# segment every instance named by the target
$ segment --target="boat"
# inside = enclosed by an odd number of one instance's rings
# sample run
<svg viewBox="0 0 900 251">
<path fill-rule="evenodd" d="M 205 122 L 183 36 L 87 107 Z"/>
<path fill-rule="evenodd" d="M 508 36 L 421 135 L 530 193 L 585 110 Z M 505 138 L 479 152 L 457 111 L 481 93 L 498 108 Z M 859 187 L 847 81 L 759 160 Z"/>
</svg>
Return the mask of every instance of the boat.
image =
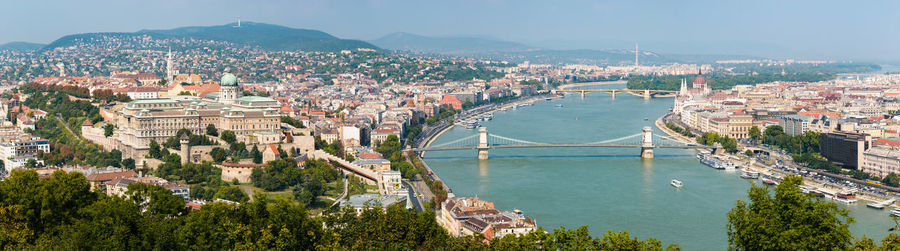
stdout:
<svg viewBox="0 0 900 251">
<path fill-rule="evenodd" d="M 556 104 L 555 107 L 563 107 L 563 105 L 561 104 Z"/>
<path fill-rule="evenodd" d="M 885 208 L 885 207 L 894 203 L 896 199 L 890 199 L 885 201 L 879 202 L 875 202 L 867 204 L 867 207 L 881 210 Z"/>
<path fill-rule="evenodd" d="M 890 212 L 890 214 L 896 216 L 900 216 L 900 209 L 894 208 L 896 209 L 892 209 Z"/>
<path fill-rule="evenodd" d="M 839 192 L 832 198 L 836 201 L 842 202 L 848 204 L 857 202 L 856 195 L 852 192 Z"/>
<path fill-rule="evenodd" d="M 644 119 L 644 121 L 648 121 L 649 120 L 646 116 Z"/>
<path fill-rule="evenodd" d="M 755 179 L 759 178 L 759 172 L 757 172 L 753 170 L 748 168 L 749 169 L 745 169 L 740 176 L 741 178 L 748 179 Z"/>
<path fill-rule="evenodd" d="M 469 121 L 468 123 L 467 121 L 465 125 L 466 129 L 475 129 L 478 125 L 479 124 L 475 121 Z"/>
<path fill-rule="evenodd" d="M 672 179 L 674 180 L 671 180 L 670 185 L 677 188 L 682 188 L 683 186 L 683 185 L 682 181 L 676 179 Z"/>
<path fill-rule="evenodd" d="M 774 180 L 767 178 L 764 177 L 760 179 L 764 184 L 768 185 L 772 185 L 773 186 L 778 185 L 778 182 Z"/>
</svg>

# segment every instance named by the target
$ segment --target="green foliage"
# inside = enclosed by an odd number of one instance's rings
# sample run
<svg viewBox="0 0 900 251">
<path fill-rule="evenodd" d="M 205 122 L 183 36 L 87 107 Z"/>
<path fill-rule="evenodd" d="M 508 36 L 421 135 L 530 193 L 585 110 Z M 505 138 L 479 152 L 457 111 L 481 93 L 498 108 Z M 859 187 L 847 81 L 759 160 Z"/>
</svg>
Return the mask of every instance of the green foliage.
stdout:
<svg viewBox="0 0 900 251">
<path fill-rule="evenodd" d="M 212 136 L 218 136 L 219 134 L 217 129 L 214 124 L 209 124 L 206 128 L 206 134 Z"/>
<path fill-rule="evenodd" d="M 261 164 L 262 162 L 262 154 L 257 146 L 258 145 L 254 145 L 250 153 L 253 159 L 253 162 L 257 164 Z"/>
<path fill-rule="evenodd" d="M 896 187 L 900 186 L 900 176 L 899 176 L 895 173 L 892 172 L 884 177 L 882 181 L 884 184 L 889 186 Z"/>
<path fill-rule="evenodd" d="M 277 159 L 266 164 L 265 168 L 254 168 L 251 174 L 251 180 L 254 186 L 261 188 L 268 191 L 279 191 L 296 184 L 300 182 L 302 177 L 301 170 L 297 168 L 296 162 L 292 160 Z"/>
<path fill-rule="evenodd" d="M 312 159 L 308 159 L 302 174 L 301 182 L 293 187 L 292 191 L 295 199 L 300 203 L 304 205 L 309 205 L 315 202 L 315 198 L 325 194 L 325 184 L 337 181 L 340 177 L 340 173 L 335 169 L 333 164 L 322 160 Z"/>
<path fill-rule="evenodd" d="M 456 111 L 451 108 L 443 106 L 440 109 L 439 113 L 426 119 L 426 124 L 431 125 L 433 125 L 440 121 L 450 117 L 457 113 L 456 112 Z"/>
<path fill-rule="evenodd" d="M 283 123 L 288 124 L 296 128 L 306 128 L 301 121 L 294 119 L 288 116 L 281 116 L 280 118 L 280 122 Z"/>
<path fill-rule="evenodd" d="M 671 123 L 666 123 L 666 127 L 675 132 L 687 137 L 693 137 L 695 136 L 691 131 L 675 125 Z"/>
<path fill-rule="evenodd" d="M 128 185 L 127 192 L 127 198 L 140 206 L 140 211 L 144 214 L 148 214 L 151 216 L 164 216 L 168 217 L 180 215 L 186 213 L 185 203 L 183 198 L 172 195 L 172 191 L 160 186 L 141 183 L 133 183 Z"/>
<path fill-rule="evenodd" d="M 820 134 L 813 131 L 808 131 L 800 135 L 793 136 L 785 134 L 781 126 L 774 125 L 766 128 L 762 135 L 763 143 L 777 146 L 786 151 L 793 154 L 799 154 L 811 152 L 812 153 L 819 153 L 819 142 Z"/>
<path fill-rule="evenodd" d="M 698 143 L 706 145 L 713 145 L 717 143 L 721 144 L 724 149 L 729 152 L 733 153 L 737 152 L 737 140 L 733 138 L 726 136 L 723 137 L 713 132 L 707 132 L 702 135 L 696 139 Z"/>
<path fill-rule="evenodd" d="M 64 249 L 147 250 L 219 250 L 228 249 L 253 250 L 463 250 L 661 250 L 661 243 L 653 239 L 639 240 L 630 237 L 627 232 L 609 232 L 600 238 L 592 237 L 585 226 L 574 231 L 563 228 L 548 233 L 540 229 L 520 237 L 511 235 L 494 240 L 490 245 L 482 241 L 482 237 L 452 238 L 437 222 L 433 211 L 417 212 L 403 208 L 402 204 L 393 205 L 384 210 L 380 208 L 366 209 L 359 215 L 351 208 L 343 208 L 314 218 L 303 206 L 284 201 L 269 202 L 264 198 L 248 202 L 238 187 L 224 186 L 216 190 L 216 197 L 242 202 L 239 206 L 221 203 L 210 203 L 195 211 L 186 210 L 182 200 L 161 187 L 135 183 L 129 187 L 128 197 L 112 197 L 88 190 L 91 186 L 81 174 L 59 171 L 46 179 L 38 179 L 36 172 L 16 170 L 8 179 L 0 182 L 0 234 L 0 249 L 49 250 Z"/>
<path fill-rule="evenodd" d="M 112 136 L 116 127 L 114 125 L 110 124 L 106 124 L 104 127 L 104 135 L 105 137 L 109 137 Z"/>
<path fill-rule="evenodd" d="M 798 176 L 788 176 L 775 188 L 773 197 L 767 187 L 759 187 L 754 185 L 748 192 L 749 203 L 738 200 L 735 207 L 728 214 L 729 223 L 727 224 L 730 247 L 736 250 L 821 250 L 844 249 L 851 245 L 853 240 L 848 227 L 854 220 L 848 216 L 848 210 L 840 208 L 836 204 L 818 199 L 809 194 L 802 193 L 799 187 L 802 183 L 802 178 Z"/>
<path fill-rule="evenodd" d="M 214 196 L 214 199 L 222 199 L 241 203 L 245 203 L 249 200 L 249 196 L 245 193 L 239 187 L 233 186 L 221 186 Z"/>
<path fill-rule="evenodd" d="M 220 163 L 226 160 L 228 154 L 225 150 L 219 147 L 215 147 L 210 150 L 210 154 L 212 158 L 215 162 Z"/>
<path fill-rule="evenodd" d="M 149 144 L 149 156 L 152 158 L 160 159 L 163 157 L 160 146 L 155 140 L 151 140 Z"/>
<path fill-rule="evenodd" d="M 222 131 L 220 138 L 224 141 L 229 144 L 233 144 L 236 140 L 236 136 L 234 132 L 229 130 L 226 130 Z"/>
<path fill-rule="evenodd" d="M 759 127 L 754 125 L 749 130 L 748 135 L 750 138 L 751 139 L 755 141 L 758 141 L 763 138 L 762 137 Z"/>
<path fill-rule="evenodd" d="M 326 142 L 326 141 L 321 139 L 319 136 L 315 136 L 314 140 L 315 148 L 320 149 L 332 155 L 342 158 L 346 159 L 344 148 L 339 139 L 331 143 Z"/>
<path fill-rule="evenodd" d="M 49 139 L 51 146 L 51 151 L 48 153 L 39 152 L 38 158 L 44 161 L 44 164 L 60 166 L 70 164 L 91 165 L 101 167 L 111 166 L 116 167 L 121 167 L 122 155 L 120 150 L 104 151 L 101 146 L 94 144 L 87 140 L 83 139 L 66 129 L 65 125 L 54 117 L 49 116 L 36 122 L 35 129 L 32 133 L 38 136 Z"/>
<path fill-rule="evenodd" d="M 135 160 L 132 158 L 127 158 L 122 160 L 122 167 L 128 169 L 135 169 L 136 165 Z"/>
<path fill-rule="evenodd" d="M 221 179 L 221 169 L 214 167 L 211 162 L 205 161 L 199 164 L 195 163 L 186 163 L 182 165 L 180 162 L 180 157 L 175 154 L 169 154 L 164 160 L 154 171 L 157 176 L 170 180 L 183 180 L 189 184 L 196 184 Z"/>
<path fill-rule="evenodd" d="M 712 89 L 728 89 L 736 85 L 752 85 L 776 81 L 799 82 L 816 82 L 834 79 L 838 73 L 857 72 L 866 72 L 880 69 L 878 65 L 856 64 L 832 64 L 806 65 L 797 64 L 786 66 L 774 66 L 740 65 L 731 70 L 742 75 L 708 74 L 703 75 Z M 678 90 L 682 79 L 688 79 L 689 85 L 697 75 L 672 75 L 668 76 L 632 76 L 626 85 L 628 89 L 647 89 Z M 787 72 L 782 76 L 782 70 Z"/>
</svg>

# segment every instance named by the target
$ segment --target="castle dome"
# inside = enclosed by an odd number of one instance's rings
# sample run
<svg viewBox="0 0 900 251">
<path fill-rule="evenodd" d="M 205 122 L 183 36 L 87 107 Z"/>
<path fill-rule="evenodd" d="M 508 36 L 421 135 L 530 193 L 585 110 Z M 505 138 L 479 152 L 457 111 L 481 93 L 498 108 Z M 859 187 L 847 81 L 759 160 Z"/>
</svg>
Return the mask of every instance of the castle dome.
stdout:
<svg viewBox="0 0 900 251">
<path fill-rule="evenodd" d="M 238 81 L 235 75 L 234 75 L 230 73 L 226 73 L 221 77 L 220 84 L 222 86 L 236 86 L 238 85 Z"/>
</svg>

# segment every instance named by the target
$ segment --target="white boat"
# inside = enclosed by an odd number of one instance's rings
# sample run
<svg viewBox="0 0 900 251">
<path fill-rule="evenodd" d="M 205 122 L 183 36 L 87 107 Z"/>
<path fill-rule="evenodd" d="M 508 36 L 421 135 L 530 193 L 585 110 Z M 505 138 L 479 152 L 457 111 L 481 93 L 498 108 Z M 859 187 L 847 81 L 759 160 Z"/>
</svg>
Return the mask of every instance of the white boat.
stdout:
<svg viewBox="0 0 900 251">
<path fill-rule="evenodd" d="M 672 179 L 674 180 L 671 180 L 670 184 L 674 187 L 679 188 L 683 187 L 683 185 L 682 181 L 676 179 Z"/>
<path fill-rule="evenodd" d="M 767 178 L 764 177 L 760 179 L 764 184 L 768 185 L 772 185 L 773 186 L 778 185 L 778 182 L 774 180 Z"/>
<path fill-rule="evenodd" d="M 900 216 L 900 209 L 894 208 L 896 209 L 892 209 L 890 212 L 890 214 L 897 216 Z"/>
<path fill-rule="evenodd" d="M 895 199 L 890 199 L 885 201 L 879 202 L 875 202 L 867 204 L 867 207 L 882 210 L 880 209 L 884 209 L 887 206 L 893 204 L 895 201 Z"/>
<path fill-rule="evenodd" d="M 757 179 L 759 176 L 759 172 L 757 172 L 753 170 L 748 168 L 749 169 L 745 169 L 740 176 L 741 178 L 748 179 Z"/>
</svg>

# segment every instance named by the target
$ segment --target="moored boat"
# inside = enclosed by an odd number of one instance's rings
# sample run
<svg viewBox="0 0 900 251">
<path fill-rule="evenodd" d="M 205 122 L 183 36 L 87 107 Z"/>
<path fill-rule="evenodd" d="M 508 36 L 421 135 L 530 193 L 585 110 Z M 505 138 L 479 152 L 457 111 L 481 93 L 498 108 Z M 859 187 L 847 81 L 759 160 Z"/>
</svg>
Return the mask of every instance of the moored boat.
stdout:
<svg viewBox="0 0 900 251">
<path fill-rule="evenodd" d="M 740 176 L 741 178 L 748 179 L 755 179 L 759 178 L 759 172 L 755 172 L 757 171 L 748 168 L 744 170 Z"/>
<path fill-rule="evenodd" d="M 760 179 L 764 184 L 768 185 L 772 185 L 773 186 L 778 185 L 778 182 L 774 180 L 767 178 L 764 177 Z"/>
<path fill-rule="evenodd" d="M 896 216 L 900 216 L 900 209 L 895 208 L 891 210 L 890 213 L 891 214 Z"/>
</svg>

